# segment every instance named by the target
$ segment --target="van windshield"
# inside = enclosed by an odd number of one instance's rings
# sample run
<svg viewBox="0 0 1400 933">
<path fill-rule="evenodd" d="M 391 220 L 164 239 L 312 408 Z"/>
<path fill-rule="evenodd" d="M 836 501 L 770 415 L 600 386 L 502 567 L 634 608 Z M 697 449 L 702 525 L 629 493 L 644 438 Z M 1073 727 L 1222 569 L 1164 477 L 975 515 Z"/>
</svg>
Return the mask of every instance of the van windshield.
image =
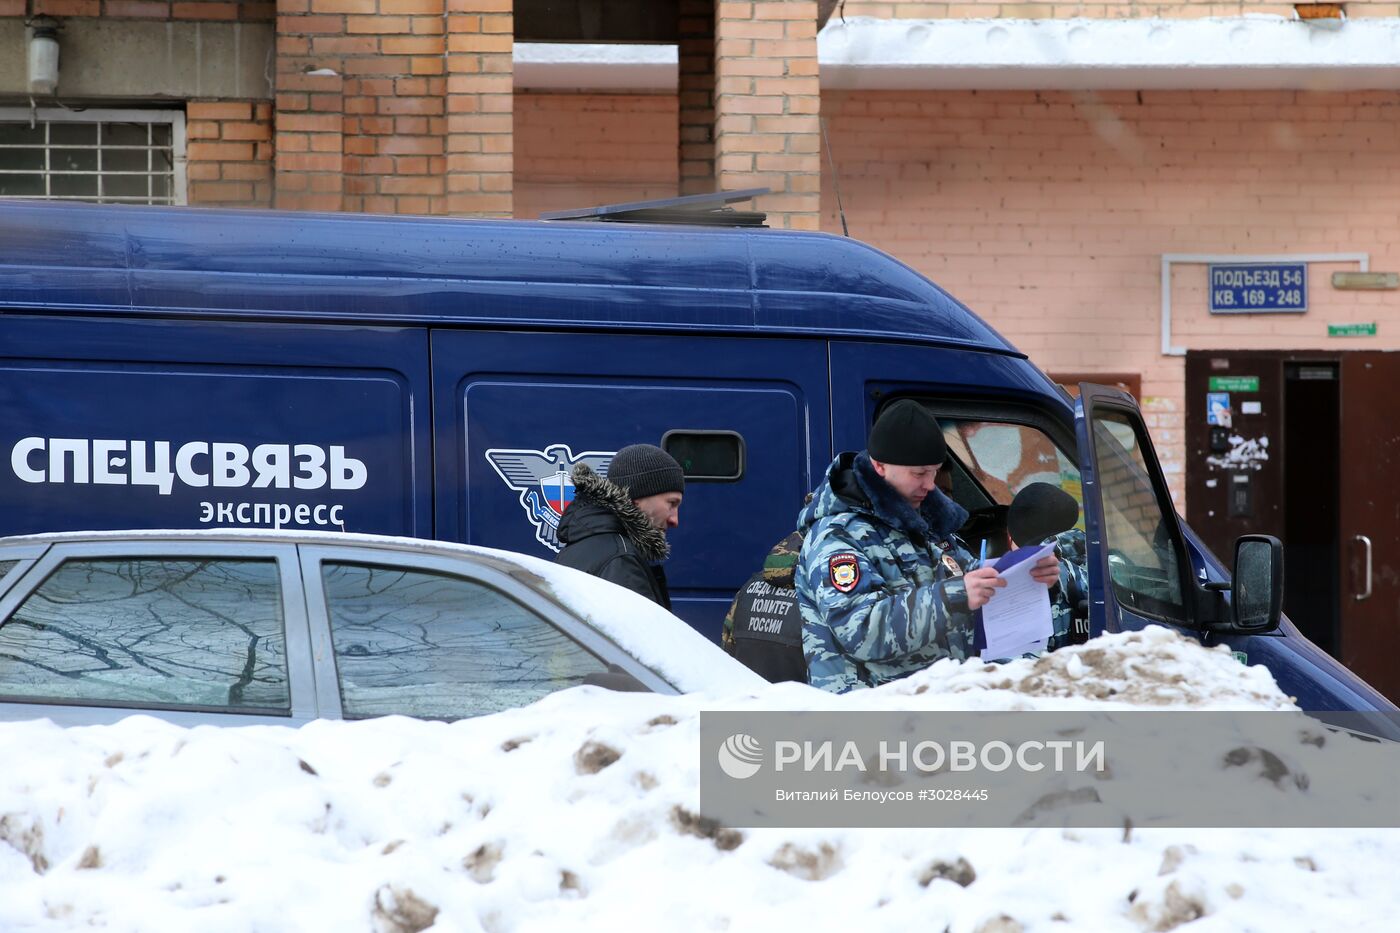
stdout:
<svg viewBox="0 0 1400 933">
<path fill-rule="evenodd" d="M 1037 427 L 1019 423 L 939 417 L 949 450 L 963 468 L 954 472 L 953 498 L 972 510 L 995 505 L 1009 505 L 1017 493 L 1032 483 L 1042 482 L 1058 487 L 1073 497 L 1081 510 L 1078 529 L 1083 530 L 1083 504 L 1080 471 L 1074 458 Z"/>
</svg>

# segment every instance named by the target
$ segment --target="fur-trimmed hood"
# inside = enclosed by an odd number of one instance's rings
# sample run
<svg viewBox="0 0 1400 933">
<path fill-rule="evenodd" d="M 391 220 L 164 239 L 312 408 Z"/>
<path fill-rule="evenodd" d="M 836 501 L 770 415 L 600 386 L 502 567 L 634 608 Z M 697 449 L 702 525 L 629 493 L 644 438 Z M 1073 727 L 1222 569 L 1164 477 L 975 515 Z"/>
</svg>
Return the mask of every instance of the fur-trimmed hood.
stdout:
<svg viewBox="0 0 1400 933">
<path fill-rule="evenodd" d="M 846 512 L 871 514 L 884 524 L 900 530 L 912 539 L 922 541 L 944 539 L 957 532 L 967 520 L 968 512 L 936 488 L 926 497 L 917 511 L 876 472 L 866 453 L 842 453 L 829 467 L 826 481 L 799 516 L 798 530 L 805 533 L 820 519 Z"/>
<path fill-rule="evenodd" d="M 669 545 L 664 531 L 654 528 L 645 514 L 633 503 L 626 490 L 596 472 L 584 463 L 577 463 L 571 472 L 576 495 L 563 516 L 558 529 L 559 540 L 568 546 L 591 536 L 602 534 L 619 534 L 631 543 L 642 560 L 649 564 L 664 560 L 669 554 Z"/>
</svg>

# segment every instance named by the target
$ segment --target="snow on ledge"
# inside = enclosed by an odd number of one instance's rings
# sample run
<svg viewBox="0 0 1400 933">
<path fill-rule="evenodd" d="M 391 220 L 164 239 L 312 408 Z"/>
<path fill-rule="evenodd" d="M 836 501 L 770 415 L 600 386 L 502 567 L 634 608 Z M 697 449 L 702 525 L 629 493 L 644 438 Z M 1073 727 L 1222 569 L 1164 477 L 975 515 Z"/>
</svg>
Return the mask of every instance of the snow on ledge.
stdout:
<svg viewBox="0 0 1400 933">
<path fill-rule="evenodd" d="M 818 37 L 822 87 L 897 89 L 1176 89 L 1301 88 L 1325 90 L 1400 87 L 1400 19 L 1368 19 L 1318 26 L 1274 16 L 1254 15 L 1231 18 L 1094 20 L 887 20 L 864 18 L 831 21 Z"/>
<path fill-rule="evenodd" d="M 828 89 L 1287 89 L 1342 90 L 1400 88 L 1400 18 L 1372 18 L 1313 25 L 1276 16 L 1252 15 L 1228 18 L 1097 20 L 895 20 L 858 17 L 831 20 L 818 37 L 821 85 Z M 677 48 L 673 45 L 554 43 L 515 43 L 515 87 L 523 89 L 586 89 L 673 92 L 677 89 Z"/>
<path fill-rule="evenodd" d="M 518 43 L 514 43 L 514 84 L 517 89 L 586 89 L 674 91 L 678 88 L 678 49 L 676 45 L 601 43 Z"/>
</svg>

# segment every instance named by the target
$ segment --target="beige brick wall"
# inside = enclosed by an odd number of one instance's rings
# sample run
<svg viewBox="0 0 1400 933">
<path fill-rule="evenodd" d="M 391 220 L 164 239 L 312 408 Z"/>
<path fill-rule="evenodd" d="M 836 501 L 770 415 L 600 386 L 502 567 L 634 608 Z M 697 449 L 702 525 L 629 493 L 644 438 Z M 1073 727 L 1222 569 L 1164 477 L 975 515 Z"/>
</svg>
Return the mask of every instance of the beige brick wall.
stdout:
<svg viewBox="0 0 1400 933">
<path fill-rule="evenodd" d="M 829 92 L 823 101 L 852 235 L 879 246 L 933 278 L 987 319 L 1047 370 L 1074 372 L 1141 372 L 1145 408 L 1179 504 L 1183 494 L 1183 361 L 1160 353 L 1160 254 L 1370 252 L 1373 270 L 1400 270 L 1400 177 L 1400 93 L 1202 92 L 1035 93 L 1031 92 Z M 1173 275 L 1174 343 L 1190 348 L 1400 349 L 1400 292 L 1335 292 L 1329 273 L 1343 266 L 1311 267 L 1311 310 L 1305 315 L 1210 316 L 1206 310 L 1204 266 L 1186 266 Z M 1379 339 L 1341 341 L 1326 337 L 1327 322 L 1379 321 Z M 839 231 L 830 184 L 823 188 L 823 228 Z"/>
<path fill-rule="evenodd" d="M 1293 3 L 1248 2 L 1223 3 L 1210 0 L 1178 0 L 1174 2 L 1137 2 L 1133 0 L 1094 3 L 1034 2 L 1005 3 L 998 0 L 962 0 L 958 2 L 933 3 L 898 0 L 847 0 L 843 11 L 839 8 L 832 18 L 864 16 L 868 17 L 906 19 L 963 19 L 996 18 L 1038 19 L 1089 18 L 1173 18 L 1236 17 L 1250 14 L 1293 15 Z M 1394 17 L 1400 14 L 1400 3 L 1346 2 L 1344 6 L 1348 17 Z"/>
<path fill-rule="evenodd" d="M 774 193 L 759 200 L 757 207 L 768 212 L 772 226 L 816 230 L 820 197 L 820 95 L 817 57 L 815 0 L 719 0 L 716 13 L 715 165 L 718 188 L 727 190 L 766 186 Z"/>
<path fill-rule="evenodd" d="M 520 94 L 516 99 L 514 126 L 516 145 L 515 217 L 532 220 L 542 212 L 622 202 L 673 197 L 678 194 L 678 99 L 669 95 Z"/>
</svg>

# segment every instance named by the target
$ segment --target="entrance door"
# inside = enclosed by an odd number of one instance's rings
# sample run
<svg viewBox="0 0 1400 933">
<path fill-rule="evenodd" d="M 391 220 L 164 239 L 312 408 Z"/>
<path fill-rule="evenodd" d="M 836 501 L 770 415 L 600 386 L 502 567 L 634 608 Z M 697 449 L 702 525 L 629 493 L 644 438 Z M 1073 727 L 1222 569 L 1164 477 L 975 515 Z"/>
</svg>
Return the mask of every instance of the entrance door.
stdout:
<svg viewBox="0 0 1400 933">
<path fill-rule="evenodd" d="M 1187 404 L 1187 506 L 1189 523 L 1217 554 L 1228 561 L 1235 536 L 1252 532 L 1278 535 L 1285 545 L 1284 613 L 1306 636 L 1391 699 L 1400 699 L 1400 503 L 1392 485 L 1400 457 L 1400 354 L 1362 351 L 1210 351 L 1189 352 L 1186 362 Z"/>
<path fill-rule="evenodd" d="M 1393 700 L 1400 696 L 1400 497 L 1396 490 L 1396 478 L 1400 473 L 1400 391 L 1400 354 L 1359 352 L 1344 354 L 1342 362 L 1340 511 L 1342 628 L 1340 661 Z"/>
</svg>

